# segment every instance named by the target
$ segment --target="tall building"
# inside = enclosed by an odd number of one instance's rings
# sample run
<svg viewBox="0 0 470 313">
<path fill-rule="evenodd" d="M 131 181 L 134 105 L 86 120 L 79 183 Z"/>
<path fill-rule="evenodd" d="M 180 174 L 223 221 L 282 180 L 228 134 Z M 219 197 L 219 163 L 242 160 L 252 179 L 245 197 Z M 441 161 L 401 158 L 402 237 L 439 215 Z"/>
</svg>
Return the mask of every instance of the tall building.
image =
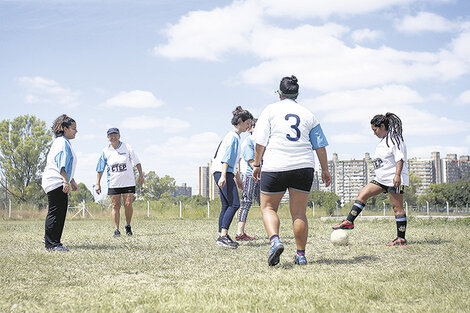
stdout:
<svg viewBox="0 0 470 313">
<path fill-rule="evenodd" d="M 209 165 L 205 166 L 200 166 L 199 169 L 198 193 L 198 195 L 200 195 L 204 197 L 209 197 L 209 193 L 210 177 Z"/>
<path fill-rule="evenodd" d="M 183 195 L 189 197 L 193 196 L 192 195 L 192 188 L 187 186 L 187 185 L 188 184 L 184 183 L 180 186 L 175 186 L 174 190 L 173 191 L 173 196 L 175 197 Z"/>
<path fill-rule="evenodd" d="M 442 172 L 442 168 L 441 164 L 440 153 L 438 152 L 431 152 L 431 157 L 434 168 L 433 167 L 434 177 L 434 183 L 438 184 L 443 183 Z"/>
<path fill-rule="evenodd" d="M 333 163 L 335 180 L 334 192 L 345 202 L 349 202 L 355 200 L 360 189 L 367 184 L 368 171 L 367 168 L 367 163 L 365 159 L 359 160 L 339 160 L 337 155 L 335 152 L 332 159 Z"/>
<path fill-rule="evenodd" d="M 446 158 L 442 159 L 442 172 L 443 182 L 448 183 L 453 183 L 459 180 L 459 173 L 460 175 L 459 167 L 459 163 L 457 159 L 457 155 L 455 154 L 447 154 Z"/>
<path fill-rule="evenodd" d="M 433 163 L 433 159 L 422 159 L 412 158 L 408 160 L 408 168 L 409 172 L 416 176 L 420 178 L 421 182 L 420 186 L 418 187 L 416 191 L 418 195 L 423 195 L 428 187 L 436 181 L 434 167 Z"/>
<path fill-rule="evenodd" d="M 470 180 L 470 156 L 466 155 L 468 156 L 460 156 L 459 163 L 460 175 L 460 179 Z"/>
</svg>

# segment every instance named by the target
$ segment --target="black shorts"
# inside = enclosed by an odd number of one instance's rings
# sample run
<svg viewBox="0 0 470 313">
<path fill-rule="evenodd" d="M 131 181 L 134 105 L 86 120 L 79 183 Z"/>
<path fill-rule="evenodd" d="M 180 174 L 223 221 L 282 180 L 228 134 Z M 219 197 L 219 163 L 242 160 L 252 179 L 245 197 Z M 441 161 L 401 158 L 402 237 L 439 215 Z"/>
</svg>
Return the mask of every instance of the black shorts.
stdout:
<svg viewBox="0 0 470 313">
<path fill-rule="evenodd" d="M 267 194 L 275 194 L 284 193 L 286 189 L 290 188 L 297 191 L 308 193 L 310 192 L 312 186 L 314 174 L 314 168 L 303 168 L 293 170 L 278 172 L 262 172 L 261 175 L 260 189 L 262 193 Z"/>
<path fill-rule="evenodd" d="M 397 194 L 404 194 L 404 185 L 399 186 L 401 187 L 396 188 L 392 186 L 391 187 L 383 185 L 375 180 L 372 180 L 370 183 L 374 184 L 380 187 L 384 190 L 384 193 Z"/>
<path fill-rule="evenodd" d="M 117 195 L 130 193 L 134 194 L 135 192 L 135 186 L 130 186 L 128 187 L 110 188 L 108 188 L 108 195 Z"/>
</svg>

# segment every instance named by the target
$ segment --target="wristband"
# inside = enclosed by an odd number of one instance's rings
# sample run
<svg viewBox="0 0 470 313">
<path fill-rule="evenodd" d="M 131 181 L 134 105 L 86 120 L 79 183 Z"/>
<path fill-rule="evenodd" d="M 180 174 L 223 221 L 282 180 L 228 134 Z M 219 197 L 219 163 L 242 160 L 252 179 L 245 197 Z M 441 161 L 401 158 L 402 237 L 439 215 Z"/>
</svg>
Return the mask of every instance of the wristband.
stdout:
<svg viewBox="0 0 470 313">
<path fill-rule="evenodd" d="M 253 165 L 253 167 L 255 167 L 259 168 L 261 165 Z"/>
</svg>

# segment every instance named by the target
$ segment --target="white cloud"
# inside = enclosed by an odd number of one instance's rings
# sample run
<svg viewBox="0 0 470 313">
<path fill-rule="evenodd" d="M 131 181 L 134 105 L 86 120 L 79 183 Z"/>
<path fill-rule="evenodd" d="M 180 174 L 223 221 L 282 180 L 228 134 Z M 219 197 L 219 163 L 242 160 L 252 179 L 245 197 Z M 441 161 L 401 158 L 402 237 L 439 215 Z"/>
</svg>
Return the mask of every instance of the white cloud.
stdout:
<svg viewBox="0 0 470 313">
<path fill-rule="evenodd" d="M 374 41 L 374 40 L 383 36 L 383 33 L 380 31 L 371 30 L 367 28 L 363 29 L 360 29 L 355 31 L 350 35 L 355 43 L 361 43 L 369 41 Z"/>
<path fill-rule="evenodd" d="M 221 139 L 216 133 L 209 132 L 205 132 L 186 137 L 181 136 L 169 138 L 165 143 L 156 145 L 150 145 L 141 158 L 146 172 L 149 169 L 156 171 L 158 175 L 169 175 L 176 179 L 178 183 L 186 183 L 193 187 L 193 194 L 197 194 L 198 174 L 198 167 L 206 165 L 211 159 Z"/>
<path fill-rule="evenodd" d="M 121 92 L 115 96 L 107 100 L 103 103 L 101 105 L 105 107 L 115 107 L 138 108 L 152 108 L 157 107 L 163 105 L 163 101 L 156 98 L 151 92 L 138 90 L 127 92 Z"/>
<path fill-rule="evenodd" d="M 70 108 L 76 107 L 79 105 L 78 98 L 79 93 L 71 90 L 71 89 L 63 87 L 56 81 L 47 79 L 39 76 L 34 77 L 22 77 L 18 78 L 19 83 L 26 88 L 28 93 L 25 97 L 27 103 L 34 104 L 53 104 Z"/>
<path fill-rule="evenodd" d="M 427 12 L 421 12 L 414 16 L 406 16 L 399 22 L 396 25 L 397 30 L 404 32 L 415 33 L 426 31 L 439 32 L 446 32 L 454 30 L 458 27 L 458 24 L 450 21 L 439 15 L 433 13 Z"/>
<path fill-rule="evenodd" d="M 162 129 L 166 133 L 176 133 L 181 132 L 189 128 L 190 124 L 186 121 L 174 118 L 168 117 L 160 118 L 149 116 L 137 116 L 126 118 L 122 123 L 122 127 L 130 129 L 149 129 L 158 128 Z"/>
<path fill-rule="evenodd" d="M 457 101 L 458 104 L 470 104 L 470 90 L 467 90 L 463 92 L 458 96 Z"/>
</svg>

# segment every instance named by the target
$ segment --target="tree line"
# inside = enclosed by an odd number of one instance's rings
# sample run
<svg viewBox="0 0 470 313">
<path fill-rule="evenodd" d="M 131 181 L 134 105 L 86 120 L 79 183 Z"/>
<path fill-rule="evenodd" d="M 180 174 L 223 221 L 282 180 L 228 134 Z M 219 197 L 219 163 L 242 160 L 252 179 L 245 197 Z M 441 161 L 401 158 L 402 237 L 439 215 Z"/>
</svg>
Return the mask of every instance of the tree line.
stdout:
<svg viewBox="0 0 470 313">
<path fill-rule="evenodd" d="M 41 187 L 41 176 L 46 164 L 46 157 L 53 140 L 52 133 L 45 122 L 32 115 L 24 115 L 15 118 L 11 121 L 7 119 L 0 122 L 0 203 L 6 204 L 9 199 L 16 203 L 29 203 L 42 207 L 47 203 L 47 198 Z M 453 183 L 447 183 L 431 185 L 423 196 L 418 196 L 416 192 L 421 183 L 420 178 L 410 173 L 410 187 L 405 190 L 405 201 L 412 205 L 422 205 L 427 201 L 432 205 L 445 206 L 447 201 L 451 207 L 464 207 L 470 204 L 470 181 L 464 180 Z M 173 197 L 173 192 L 176 187 L 176 180 L 168 175 L 160 177 L 153 171 L 144 173 L 145 182 L 144 186 L 137 186 L 136 197 L 140 199 L 151 200 L 169 199 Z M 318 206 L 334 210 L 339 202 L 339 198 L 335 193 L 312 190 L 308 200 Z M 77 192 L 70 193 L 70 203 L 74 205 L 84 201 L 89 202 L 94 201 L 93 193 L 83 183 L 79 183 Z M 387 195 L 382 194 L 369 200 L 368 205 L 377 206 L 384 202 L 390 204 Z M 208 199 L 201 196 L 193 196 L 191 201 L 203 205 Z"/>
</svg>

